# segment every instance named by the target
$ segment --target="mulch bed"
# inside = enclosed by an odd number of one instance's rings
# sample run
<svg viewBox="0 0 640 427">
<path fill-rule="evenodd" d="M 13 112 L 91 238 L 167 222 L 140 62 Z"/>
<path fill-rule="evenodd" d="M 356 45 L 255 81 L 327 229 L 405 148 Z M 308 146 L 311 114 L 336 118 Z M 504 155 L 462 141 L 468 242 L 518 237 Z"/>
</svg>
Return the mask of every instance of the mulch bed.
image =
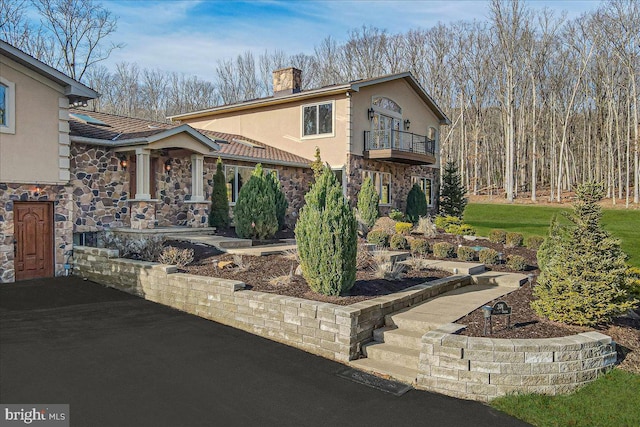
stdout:
<svg viewBox="0 0 640 427">
<path fill-rule="evenodd" d="M 198 259 L 193 263 L 185 267 L 186 272 L 199 275 L 217 277 L 241 281 L 247 285 L 247 289 L 342 305 L 348 305 L 380 296 L 389 294 L 435 279 L 449 276 L 449 273 L 437 270 L 408 270 L 402 279 L 396 281 L 376 278 L 373 272 L 370 268 L 359 269 L 356 274 L 356 280 L 355 284 L 348 294 L 340 296 L 325 296 L 312 291 L 303 277 L 292 275 L 298 265 L 297 262 L 281 255 L 256 256 L 221 254 L 216 256 Z M 218 263 L 229 261 L 243 265 L 240 267 L 231 265 L 223 268 L 218 268 Z M 279 284 L 269 283 L 273 278 L 284 276 Z"/>
</svg>

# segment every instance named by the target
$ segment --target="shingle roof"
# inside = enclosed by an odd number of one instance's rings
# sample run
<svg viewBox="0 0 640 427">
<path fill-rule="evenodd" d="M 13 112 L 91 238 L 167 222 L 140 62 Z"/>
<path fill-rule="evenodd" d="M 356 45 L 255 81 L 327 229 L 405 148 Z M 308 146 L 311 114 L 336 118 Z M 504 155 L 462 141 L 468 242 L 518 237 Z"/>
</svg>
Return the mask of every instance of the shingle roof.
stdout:
<svg viewBox="0 0 640 427">
<path fill-rule="evenodd" d="M 77 137 L 108 141 L 110 146 L 119 143 L 126 145 L 128 141 L 146 138 L 182 126 L 178 124 L 171 124 L 98 112 L 70 109 L 70 134 L 72 138 Z M 223 158 L 267 163 L 286 164 L 294 166 L 309 166 L 310 160 L 250 138 L 238 135 L 205 130 L 193 129 L 196 131 L 219 144 L 220 150 L 215 154 Z M 81 114 L 88 115 L 104 123 L 108 126 L 86 123 L 72 114 Z"/>
</svg>

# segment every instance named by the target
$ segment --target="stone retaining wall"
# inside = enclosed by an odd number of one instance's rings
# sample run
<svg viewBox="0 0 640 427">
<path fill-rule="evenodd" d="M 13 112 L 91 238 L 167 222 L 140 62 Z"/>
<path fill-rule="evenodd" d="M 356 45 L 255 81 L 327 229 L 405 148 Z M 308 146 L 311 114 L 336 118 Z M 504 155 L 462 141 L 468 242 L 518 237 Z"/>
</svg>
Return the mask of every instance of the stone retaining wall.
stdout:
<svg viewBox="0 0 640 427">
<path fill-rule="evenodd" d="M 423 335 L 419 364 L 418 387 L 424 389 L 460 398 L 487 401 L 499 396 L 514 393 L 566 394 L 594 380 L 616 362 L 615 343 L 607 336 L 594 331 L 560 338 L 536 339 L 502 339 L 469 337 L 455 334 L 465 327 L 458 324 L 448 324 Z"/>
<path fill-rule="evenodd" d="M 247 290 L 242 282 L 217 278 L 178 273 L 175 267 L 154 263 L 117 258 L 118 250 L 75 246 L 74 251 L 74 273 L 98 283 L 138 295 L 146 299 L 225 324 L 332 359 L 345 362 L 358 357 L 361 345 L 372 339 L 373 330 L 384 325 L 384 316 L 421 302 L 438 294 L 469 284 L 470 276 L 456 276 L 437 280 L 415 286 L 404 291 L 347 306 L 311 301 L 303 299 Z"/>
</svg>

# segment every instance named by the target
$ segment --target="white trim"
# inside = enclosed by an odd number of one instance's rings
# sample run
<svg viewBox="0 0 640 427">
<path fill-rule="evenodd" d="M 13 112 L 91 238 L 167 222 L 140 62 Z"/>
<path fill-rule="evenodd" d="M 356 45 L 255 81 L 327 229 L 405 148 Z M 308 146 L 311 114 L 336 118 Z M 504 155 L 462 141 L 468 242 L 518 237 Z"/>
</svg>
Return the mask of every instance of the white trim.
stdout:
<svg viewBox="0 0 640 427">
<path fill-rule="evenodd" d="M 328 100 L 314 103 L 306 104 L 300 106 L 300 133 L 302 141 L 306 140 L 324 138 L 328 138 L 335 137 L 335 116 L 336 112 L 335 107 L 335 100 Z M 308 107 L 312 107 L 314 106 L 318 107 L 321 105 L 325 105 L 327 104 L 331 104 L 331 120 L 332 128 L 330 133 L 319 133 L 314 134 L 310 135 L 304 135 L 304 109 Z M 319 119 L 319 108 L 315 111 L 317 111 L 317 118 Z M 318 125 L 318 133 L 320 124 L 318 119 L 317 127 Z"/>
<path fill-rule="evenodd" d="M 0 76 L 0 83 L 6 87 L 5 93 L 6 123 L 5 125 L 0 125 L 0 133 L 15 134 L 16 130 L 16 109 L 15 102 L 16 98 L 15 89 L 15 83 L 12 82 Z"/>
<path fill-rule="evenodd" d="M 428 207 L 433 207 L 434 193 L 434 189 L 433 178 L 426 177 L 414 175 L 412 175 L 411 178 L 411 186 L 415 185 L 414 184 L 414 180 L 426 180 L 430 181 L 430 192 L 428 202 Z M 422 190 L 424 191 L 424 190 L 420 184 Z"/>
</svg>

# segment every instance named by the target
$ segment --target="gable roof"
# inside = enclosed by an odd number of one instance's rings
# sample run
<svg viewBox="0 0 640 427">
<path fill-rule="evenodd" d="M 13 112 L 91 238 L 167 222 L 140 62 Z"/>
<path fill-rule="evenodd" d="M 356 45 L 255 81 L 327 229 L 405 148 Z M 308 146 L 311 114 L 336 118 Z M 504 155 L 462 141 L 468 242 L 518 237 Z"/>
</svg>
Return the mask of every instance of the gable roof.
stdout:
<svg viewBox="0 0 640 427">
<path fill-rule="evenodd" d="M 172 124 L 105 113 L 74 109 L 70 109 L 70 137 L 72 142 L 117 147 L 137 146 L 149 144 L 180 133 L 186 133 L 211 148 L 208 155 L 217 156 L 226 159 L 298 167 L 309 167 L 310 160 L 240 135 L 222 133 L 213 131 L 198 130 L 186 124 Z M 99 120 L 103 125 L 89 123 L 78 118 L 78 114 L 88 115 L 92 118 Z"/>
<path fill-rule="evenodd" d="M 425 103 L 436 115 L 442 124 L 450 125 L 451 121 L 428 93 L 424 89 L 410 72 L 404 72 L 371 78 L 357 80 L 347 83 L 326 86 L 319 88 L 301 91 L 297 93 L 281 96 L 269 96 L 237 103 L 224 105 L 202 110 L 170 116 L 168 118 L 172 120 L 190 119 L 223 113 L 245 110 L 260 107 L 281 104 L 321 96 L 330 95 L 348 92 L 358 92 L 361 88 L 400 79 L 404 79 L 416 92 Z"/>
<path fill-rule="evenodd" d="M 42 62 L 30 55 L 0 39 L 0 54 L 7 57 L 33 71 L 64 87 L 65 89 L 65 96 L 73 100 L 79 100 L 84 101 L 97 98 L 100 96 L 97 92 L 85 85 L 77 81 L 58 70 Z"/>
</svg>

